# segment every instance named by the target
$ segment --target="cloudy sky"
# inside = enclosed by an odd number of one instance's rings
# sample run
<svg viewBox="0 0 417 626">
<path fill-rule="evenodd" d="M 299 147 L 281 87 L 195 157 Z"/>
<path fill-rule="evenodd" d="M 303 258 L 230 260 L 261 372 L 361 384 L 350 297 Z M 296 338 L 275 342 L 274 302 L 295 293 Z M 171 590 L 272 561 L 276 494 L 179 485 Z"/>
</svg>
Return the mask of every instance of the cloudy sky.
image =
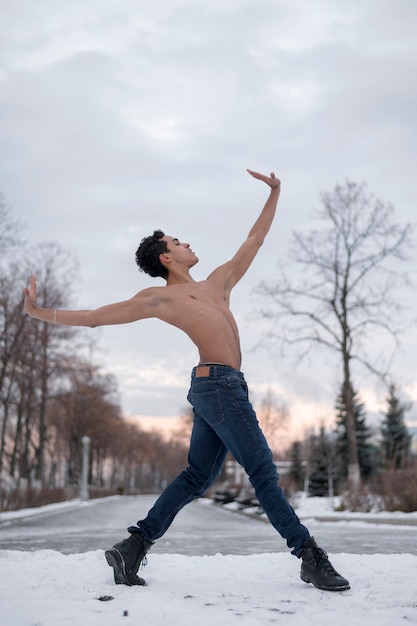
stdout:
<svg viewBox="0 0 417 626">
<path fill-rule="evenodd" d="M 268 195 L 265 185 L 247 176 L 246 167 L 269 173 L 273 169 L 283 182 L 279 214 L 264 247 L 244 280 L 235 290 L 232 306 L 240 325 L 244 359 L 242 367 L 257 402 L 270 384 L 289 406 L 295 431 L 305 422 L 329 421 L 340 380 L 339 364 L 316 355 L 312 364 L 293 370 L 288 363 L 275 361 L 267 351 L 253 350 L 263 326 L 250 320 L 256 304 L 253 289 L 261 279 L 273 278 L 276 262 L 285 261 L 293 228 L 309 230 L 313 210 L 320 206 L 320 192 L 329 191 L 347 179 L 367 183 L 368 189 L 383 201 L 394 205 L 398 222 L 415 221 L 417 145 L 417 41 L 415 34 L 417 7 L 415 0 L 340 0 L 88 0 L 1 1 L 0 114 L 0 189 L 16 215 L 26 222 L 29 242 L 56 242 L 78 258 L 81 267 L 74 305 L 86 309 L 129 297 L 153 282 L 135 269 L 134 252 L 141 238 L 157 228 L 190 243 L 201 260 L 193 275 L 199 280 L 232 255 L 246 235 Z M 118 377 L 125 414 L 167 418 L 178 415 L 185 406 L 190 369 L 198 360 L 195 348 L 176 330 L 153 320 L 135 325 L 94 330 L 100 346 L 99 360 Z M 392 373 L 407 397 L 417 402 L 416 352 L 417 334 L 415 330 L 405 338 L 403 349 L 393 360 Z M 366 377 L 356 384 L 370 411 L 379 411 L 385 391 Z M 417 423 L 416 405 L 409 417 Z"/>
</svg>

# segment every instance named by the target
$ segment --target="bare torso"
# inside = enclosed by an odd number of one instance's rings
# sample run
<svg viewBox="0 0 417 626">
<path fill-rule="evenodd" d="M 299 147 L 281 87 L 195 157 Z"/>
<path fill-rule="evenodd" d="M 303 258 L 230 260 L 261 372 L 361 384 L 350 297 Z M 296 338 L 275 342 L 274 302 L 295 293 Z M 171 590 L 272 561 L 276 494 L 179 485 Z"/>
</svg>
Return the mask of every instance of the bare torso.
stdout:
<svg viewBox="0 0 417 626">
<path fill-rule="evenodd" d="M 237 325 L 231 312 L 222 284 L 209 279 L 201 282 L 190 282 L 154 288 L 154 296 L 152 305 L 156 317 L 184 331 L 198 348 L 201 363 L 213 362 L 228 365 L 239 370 L 241 363 L 241 356 L 239 335 Z"/>
</svg>

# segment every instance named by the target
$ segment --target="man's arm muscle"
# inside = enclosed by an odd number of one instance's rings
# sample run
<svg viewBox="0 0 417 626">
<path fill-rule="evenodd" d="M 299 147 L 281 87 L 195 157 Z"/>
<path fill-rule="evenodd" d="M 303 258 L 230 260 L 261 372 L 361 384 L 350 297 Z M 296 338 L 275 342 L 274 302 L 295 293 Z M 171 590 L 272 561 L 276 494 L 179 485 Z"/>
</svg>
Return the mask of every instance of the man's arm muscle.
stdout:
<svg viewBox="0 0 417 626">
<path fill-rule="evenodd" d="M 225 291 L 230 293 L 231 289 L 236 285 L 246 272 L 250 266 L 270 229 L 276 212 L 276 208 L 280 193 L 280 182 L 272 173 L 270 177 L 248 170 L 251 175 L 256 178 L 263 181 L 271 187 L 271 192 L 258 218 L 249 233 L 247 238 L 238 250 L 231 260 L 219 267 L 209 276 L 208 280 L 221 280 L 224 285 Z"/>
<path fill-rule="evenodd" d="M 154 287 L 143 290 L 128 300 L 106 305 L 93 310 L 58 310 L 41 308 L 36 305 L 37 290 L 35 278 L 31 276 L 29 288 L 25 288 L 25 300 L 24 307 L 26 312 L 32 317 L 41 321 L 71 326 L 83 326 L 92 328 L 105 325 L 112 325 L 128 323 L 155 316 L 159 308 L 161 299 L 158 294 L 161 287 Z"/>
</svg>

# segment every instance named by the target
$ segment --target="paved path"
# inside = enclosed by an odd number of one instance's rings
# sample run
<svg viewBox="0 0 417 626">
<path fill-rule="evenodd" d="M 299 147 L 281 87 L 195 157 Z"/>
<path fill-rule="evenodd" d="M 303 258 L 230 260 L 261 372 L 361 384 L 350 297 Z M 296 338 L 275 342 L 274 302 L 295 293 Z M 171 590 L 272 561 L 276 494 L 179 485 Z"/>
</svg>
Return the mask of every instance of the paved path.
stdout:
<svg viewBox="0 0 417 626">
<path fill-rule="evenodd" d="M 155 500 L 155 496 L 143 495 L 139 496 L 119 496 L 91 501 L 87 503 L 73 502 L 65 509 L 33 514 L 20 519 L 7 520 L 7 516 L 0 516 L 0 549 L 13 549 L 29 551 L 52 548 L 65 554 L 79 553 L 106 548 L 127 536 L 126 527 L 144 516 Z M 206 499 L 202 499 L 191 504 L 181 511 L 168 531 L 152 548 L 153 553 L 180 553 L 185 555 L 244 554 L 288 551 L 286 544 L 267 521 L 231 511 Z M 306 524 L 319 543 L 330 553 L 406 553 L 417 554 L 417 527 L 382 523 L 369 523 L 359 520 L 350 522 L 334 521 L 331 515 L 321 521 L 309 519 Z"/>
</svg>

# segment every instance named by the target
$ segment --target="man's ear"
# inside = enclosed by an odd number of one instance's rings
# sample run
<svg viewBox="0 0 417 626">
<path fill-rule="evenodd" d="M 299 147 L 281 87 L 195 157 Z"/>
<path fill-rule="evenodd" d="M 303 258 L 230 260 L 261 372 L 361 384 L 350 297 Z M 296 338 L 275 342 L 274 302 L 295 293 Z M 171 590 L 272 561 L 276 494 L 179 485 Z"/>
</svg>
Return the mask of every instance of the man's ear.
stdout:
<svg viewBox="0 0 417 626">
<path fill-rule="evenodd" d="M 162 265 L 166 266 L 170 264 L 171 260 L 171 259 L 168 254 L 164 253 L 162 253 L 159 255 L 159 259 L 162 264 Z"/>
</svg>

